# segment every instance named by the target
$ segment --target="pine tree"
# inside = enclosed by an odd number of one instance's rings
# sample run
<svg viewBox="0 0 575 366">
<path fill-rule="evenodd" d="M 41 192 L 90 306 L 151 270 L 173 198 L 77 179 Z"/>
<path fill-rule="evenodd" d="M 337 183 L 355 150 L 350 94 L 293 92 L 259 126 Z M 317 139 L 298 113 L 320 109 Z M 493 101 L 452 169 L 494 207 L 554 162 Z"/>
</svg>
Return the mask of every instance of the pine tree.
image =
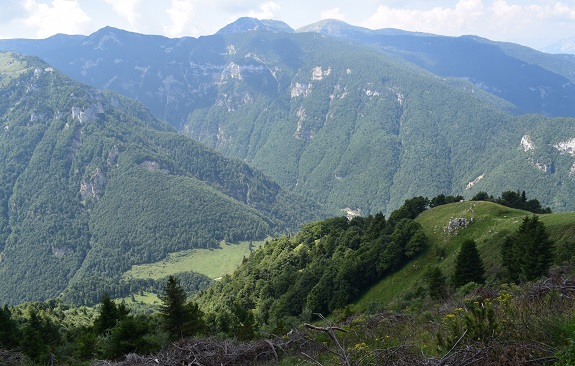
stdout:
<svg viewBox="0 0 575 366">
<path fill-rule="evenodd" d="M 455 270 L 453 276 L 453 283 L 454 287 L 459 287 L 470 282 L 480 283 L 484 283 L 484 274 L 485 272 L 482 260 L 477 249 L 475 241 L 471 240 L 466 240 L 462 245 L 459 253 L 456 259 Z"/>
<path fill-rule="evenodd" d="M 43 331 L 42 320 L 35 308 L 29 308 L 29 317 L 24 326 L 22 332 L 22 337 L 20 341 L 20 348 L 22 352 L 28 356 L 35 362 L 39 363 L 46 362 L 49 357 L 49 347 L 43 336 Z"/>
<path fill-rule="evenodd" d="M 10 310 L 6 304 L 4 307 L 0 309 L 0 348 L 12 349 L 16 347 L 19 339 L 18 330 L 16 322 L 12 318 L 12 314 Z"/>
<path fill-rule="evenodd" d="M 163 303 L 160 310 L 163 320 L 163 327 L 169 334 L 171 339 L 176 339 L 195 335 L 203 329 L 203 314 L 196 303 L 190 302 L 186 303 L 186 294 L 184 290 L 180 285 L 178 280 L 173 276 L 169 276 L 163 295 L 160 297 Z"/>
<path fill-rule="evenodd" d="M 111 329 L 115 326 L 119 319 L 118 309 L 115 303 L 111 299 L 107 293 L 103 293 L 102 300 L 99 310 L 99 314 L 94 321 L 94 331 L 98 334 L 103 334 L 107 331 Z"/>
<path fill-rule="evenodd" d="M 514 281 L 518 281 L 522 280 L 529 281 L 536 279 L 546 274 L 553 261 L 553 249 L 554 243 L 551 241 L 543 223 L 534 214 L 531 218 L 527 216 L 523 219 L 522 223 L 515 234 L 506 238 L 501 250 L 503 264 L 506 268 L 510 279 Z"/>
<path fill-rule="evenodd" d="M 437 300 L 445 298 L 447 295 L 447 281 L 440 268 L 435 265 L 430 271 L 428 275 L 428 283 L 429 293 L 431 298 Z"/>
</svg>

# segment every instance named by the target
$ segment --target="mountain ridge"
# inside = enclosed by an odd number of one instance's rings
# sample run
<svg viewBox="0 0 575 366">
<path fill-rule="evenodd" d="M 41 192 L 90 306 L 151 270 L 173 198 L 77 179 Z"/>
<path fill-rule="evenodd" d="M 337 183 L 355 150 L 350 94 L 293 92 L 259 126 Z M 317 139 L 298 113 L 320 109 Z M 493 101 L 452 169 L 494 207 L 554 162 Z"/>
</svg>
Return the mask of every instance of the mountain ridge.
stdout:
<svg viewBox="0 0 575 366">
<path fill-rule="evenodd" d="M 282 21 L 275 20 L 269 19 L 259 19 L 251 17 L 242 17 L 231 23 L 225 26 L 215 33 L 215 35 L 222 35 L 241 32 L 250 31 L 264 31 L 283 32 L 292 33 L 295 31 L 289 25 Z"/>
</svg>

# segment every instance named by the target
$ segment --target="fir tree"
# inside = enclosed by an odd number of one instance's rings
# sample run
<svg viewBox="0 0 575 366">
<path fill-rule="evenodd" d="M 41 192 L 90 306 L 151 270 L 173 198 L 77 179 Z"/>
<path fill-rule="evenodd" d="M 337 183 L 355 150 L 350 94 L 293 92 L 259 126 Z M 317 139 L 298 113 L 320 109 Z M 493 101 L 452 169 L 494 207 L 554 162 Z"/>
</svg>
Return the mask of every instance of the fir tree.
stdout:
<svg viewBox="0 0 575 366">
<path fill-rule="evenodd" d="M 169 333 L 171 339 L 176 339 L 194 335 L 200 332 L 203 328 L 203 314 L 196 303 L 190 302 L 186 302 L 187 295 L 177 279 L 173 276 L 169 276 L 163 295 L 160 297 L 163 303 L 160 310 L 163 320 L 164 329 Z"/>
<path fill-rule="evenodd" d="M 447 283 L 446 278 L 443 274 L 440 268 L 435 265 L 430 271 L 428 275 L 428 286 L 430 297 L 435 300 L 444 299 L 447 295 Z"/>
<path fill-rule="evenodd" d="M 534 214 L 531 218 L 527 216 L 523 219 L 522 223 L 515 234 L 506 238 L 501 250 L 502 258 L 502 262 L 508 273 L 509 279 L 513 281 L 530 281 L 538 278 L 546 274 L 553 261 L 553 249 L 554 243 L 551 241 L 543 223 Z"/>
<path fill-rule="evenodd" d="M 455 270 L 453 276 L 453 284 L 456 288 L 471 282 L 480 283 L 484 283 L 484 274 L 485 272 L 482 260 L 477 249 L 475 241 L 471 240 L 466 240 L 462 245 L 459 253 L 456 259 Z"/>
<path fill-rule="evenodd" d="M 10 310 L 6 304 L 4 307 L 0 309 L 0 348 L 4 348 L 9 349 L 16 348 L 18 341 L 19 336 L 16 322 L 12 318 L 12 314 Z"/>
<path fill-rule="evenodd" d="M 46 362 L 49 358 L 49 347 L 44 338 L 44 331 L 41 317 L 39 315 L 35 308 L 29 308 L 29 317 L 24 326 L 22 332 L 22 337 L 20 341 L 20 348 L 22 352 L 28 356 L 35 362 L 39 363 Z"/>
<path fill-rule="evenodd" d="M 120 314 L 118 308 L 114 302 L 107 293 L 104 293 L 98 315 L 94 322 L 94 331 L 98 334 L 103 334 L 114 327 L 120 319 L 120 317 L 125 316 L 123 313 L 127 311 L 124 305 L 122 309 L 122 314 Z"/>
</svg>

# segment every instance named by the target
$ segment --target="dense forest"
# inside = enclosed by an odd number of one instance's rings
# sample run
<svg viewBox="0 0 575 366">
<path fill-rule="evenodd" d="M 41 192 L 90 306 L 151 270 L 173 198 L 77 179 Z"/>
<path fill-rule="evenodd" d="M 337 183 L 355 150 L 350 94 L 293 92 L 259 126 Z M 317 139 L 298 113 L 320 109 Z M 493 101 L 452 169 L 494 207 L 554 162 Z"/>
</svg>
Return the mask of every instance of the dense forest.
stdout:
<svg viewBox="0 0 575 366">
<path fill-rule="evenodd" d="M 230 159 L 176 132 L 168 125 L 158 120 L 141 104 L 112 93 L 99 91 L 73 81 L 38 59 L 0 52 L 3 79 L 0 88 L 0 196 L 0 301 L 14 304 L 29 300 L 42 300 L 55 297 L 64 292 L 65 300 L 94 305 L 101 296 L 91 289 L 107 286 L 135 264 L 157 262 L 173 252 L 195 248 L 216 248 L 223 241 L 260 240 L 268 236 L 293 232 L 304 223 L 327 215 L 320 205 L 286 192 L 262 173 L 235 159 Z M 119 295 L 127 285 L 139 290 L 142 285 L 134 282 L 128 285 L 119 284 L 109 291 Z M 66 290 L 69 286 L 75 289 L 83 288 L 82 295 Z"/>
<path fill-rule="evenodd" d="M 314 313 L 328 314 L 347 305 L 366 289 L 388 274 L 392 273 L 426 248 L 427 240 L 420 227 L 413 219 L 427 206 L 422 196 L 407 201 L 401 209 L 394 212 L 387 221 L 382 214 L 364 218 L 358 217 L 348 220 L 345 216 L 307 224 L 295 237 L 281 237 L 250 256 L 232 277 L 228 276 L 198 295 L 200 304 L 209 310 L 207 317 L 214 317 L 217 331 L 227 323 L 223 318 L 235 308 L 253 309 L 259 324 L 272 325 L 285 324 L 291 318 L 297 321 L 302 319 L 311 320 Z"/>
</svg>

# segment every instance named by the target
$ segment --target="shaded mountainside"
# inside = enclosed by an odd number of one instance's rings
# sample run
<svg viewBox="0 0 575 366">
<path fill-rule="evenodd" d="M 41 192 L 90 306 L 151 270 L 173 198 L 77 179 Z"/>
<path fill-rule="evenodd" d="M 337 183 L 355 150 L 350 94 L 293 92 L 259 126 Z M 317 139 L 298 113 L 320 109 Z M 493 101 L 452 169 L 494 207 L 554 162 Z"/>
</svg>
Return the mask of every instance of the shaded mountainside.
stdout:
<svg viewBox="0 0 575 366">
<path fill-rule="evenodd" d="M 470 197 L 479 191 L 524 190 L 555 210 L 575 210 L 574 155 L 575 119 L 513 114 L 538 111 L 552 116 L 575 114 L 574 65 L 573 59 L 543 54 L 517 45 L 503 44 L 472 37 L 453 38 L 391 30 L 371 31 L 336 22 L 326 22 L 299 33 L 281 30 L 281 24 L 271 24 L 271 31 L 253 29 L 259 22 L 244 18 L 226 28 L 231 32 L 204 37 L 171 39 L 132 33 L 108 27 L 84 38 L 59 35 L 45 40 L 0 40 L 0 47 L 39 55 L 76 79 L 100 88 L 110 89 L 143 102 L 156 115 L 184 133 L 229 156 L 242 159 L 271 177 L 284 189 L 301 194 L 332 209 L 365 214 L 394 211 L 407 198 L 419 195 L 434 196 L 440 193 Z"/>
<path fill-rule="evenodd" d="M 2 52 L 0 60 L 0 219 L 0 303 L 15 303 L 27 300 L 39 300 L 57 296 L 68 287 L 85 283 L 100 291 L 94 284 L 104 283 L 130 269 L 132 265 L 159 261 L 171 252 L 197 247 L 214 248 L 222 241 L 261 239 L 268 235 L 294 231 L 302 224 L 322 215 L 320 207 L 281 190 L 277 184 L 239 160 L 229 159 L 177 133 L 168 125 L 159 121 L 142 105 L 112 93 L 95 90 L 73 81 L 39 60 Z M 97 301 L 101 294 L 89 294 Z"/>
</svg>

